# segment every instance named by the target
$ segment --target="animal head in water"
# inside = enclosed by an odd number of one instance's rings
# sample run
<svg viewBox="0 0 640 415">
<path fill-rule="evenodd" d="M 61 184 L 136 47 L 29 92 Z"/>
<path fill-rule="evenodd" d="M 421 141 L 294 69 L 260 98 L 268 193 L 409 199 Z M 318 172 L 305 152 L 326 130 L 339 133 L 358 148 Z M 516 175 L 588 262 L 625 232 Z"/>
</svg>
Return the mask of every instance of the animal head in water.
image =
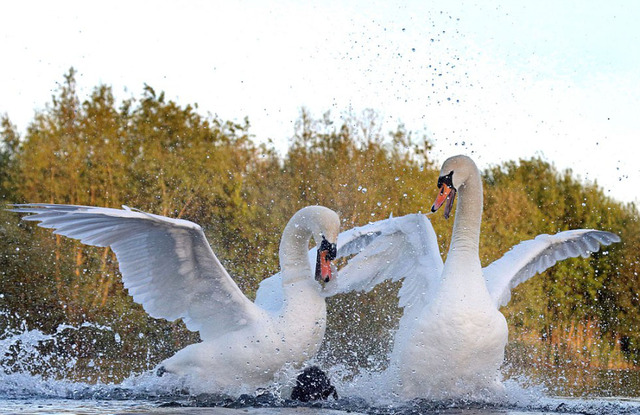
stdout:
<svg viewBox="0 0 640 415">
<path fill-rule="evenodd" d="M 291 398 L 302 402 L 306 402 L 320 400 L 325 400 L 330 396 L 338 400 L 338 395 L 336 389 L 331 383 L 329 378 L 321 369 L 316 366 L 312 366 L 305 369 L 296 379 L 296 385 L 292 391 Z"/>
</svg>

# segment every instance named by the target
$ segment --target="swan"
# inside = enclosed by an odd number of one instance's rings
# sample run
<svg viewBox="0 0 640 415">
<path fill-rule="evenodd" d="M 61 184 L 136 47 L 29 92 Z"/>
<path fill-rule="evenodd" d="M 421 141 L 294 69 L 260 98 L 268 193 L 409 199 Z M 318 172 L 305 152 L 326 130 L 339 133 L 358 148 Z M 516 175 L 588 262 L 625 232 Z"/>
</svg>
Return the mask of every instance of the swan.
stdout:
<svg viewBox="0 0 640 415">
<path fill-rule="evenodd" d="M 588 255 L 599 250 L 600 246 L 621 241 L 618 236 L 609 232 L 586 229 L 571 230 L 552 235 L 541 235 L 517 245 L 495 262 L 482 268 L 479 257 L 479 243 L 483 198 L 481 175 L 474 162 L 468 156 L 461 155 L 448 158 L 442 166 L 438 183 L 439 193 L 430 212 L 434 212 L 444 205 L 444 215 L 447 219 L 452 211 L 455 195 L 459 194 L 450 247 L 444 265 L 440 255 L 435 232 L 425 214 L 414 214 L 380 221 L 343 232 L 338 237 L 338 257 L 352 257 L 340 271 L 340 277 L 331 287 L 331 292 L 368 291 L 385 279 L 402 280 L 398 304 L 405 309 L 394 337 L 394 344 L 389 357 L 389 365 L 381 379 L 392 393 L 403 398 L 469 399 L 503 395 L 500 372 L 508 337 L 507 323 L 499 308 L 507 304 L 514 287 L 566 258 Z"/>
<path fill-rule="evenodd" d="M 280 270 L 278 274 L 279 287 L 269 286 L 260 287 L 257 296 L 260 300 L 252 303 L 242 292 L 221 264 L 210 247 L 200 226 L 190 221 L 165 217 L 131 209 L 125 206 L 121 209 L 68 205 L 40 204 L 11 205 L 12 211 L 31 214 L 21 218 L 27 221 L 37 221 L 41 227 L 55 229 L 54 233 L 80 240 L 84 244 L 111 248 L 116 254 L 125 287 L 136 302 L 140 304 L 151 317 L 171 320 L 182 319 L 189 330 L 199 332 L 202 342 L 187 346 L 159 364 L 157 371 L 160 376 L 167 371 L 183 378 L 194 391 L 237 394 L 251 392 L 273 380 L 274 374 L 288 364 L 300 364 L 314 356 L 318 350 L 325 332 L 326 308 L 322 284 L 332 279 L 331 261 L 336 255 L 336 241 L 339 230 L 339 217 L 333 210 L 320 206 L 305 207 L 294 214 L 284 229 L 279 249 Z M 319 246 L 316 257 L 316 269 L 312 270 L 307 251 L 312 237 Z"/>
</svg>

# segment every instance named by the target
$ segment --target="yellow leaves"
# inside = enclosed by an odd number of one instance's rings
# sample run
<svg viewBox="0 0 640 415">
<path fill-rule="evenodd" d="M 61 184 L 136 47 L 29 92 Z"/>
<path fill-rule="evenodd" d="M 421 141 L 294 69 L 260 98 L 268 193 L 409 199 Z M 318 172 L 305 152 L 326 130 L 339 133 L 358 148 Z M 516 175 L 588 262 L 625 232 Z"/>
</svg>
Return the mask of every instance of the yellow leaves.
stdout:
<svg viewBox="0 0 640 415">
<path fill-rule="evenodd" d="M 481 234 L 481 258 L 484 266 L 502 256 L 509 248 L 524 240 L 533 238 L 538 234 L 543 216 L 539 209 L 530 199 L 522 187 L 516 184 L 484 187 L 484 207 Z"/>
<path fill-rule="evenodd" d="M 286 154 L 282 157 L 269 145 L 256 146 L 250 137 L 248 119 L 240 124 L 199 115 L 193 106 L 183 107 L 147 86 L 141 97 L 117 105 L 109 87 L 99 85 L 85 102 L 78 104 L 72 71 L 51 106 L 34 117 L 10 170 L 16 201 L 70 203 L 117 207 L 123 204 L 160 214 L 188 219 L 202 225 L 219 258 L 250 297 L 260 280 L 278 271 L 277 253 L 280 234 L 290 216 L 304 205 L 321 204 L 340 212 L 343 229 L 388 217 L 429 210 L 436 196 L 438 169 L 431 161 L 431 143 L 424 137 L 415 137 L 401 125 L 391 132 L 381 131 L 379 118 L 372 110 L 334 122 L 328 112 L 316 120 L 304 109 L 296 123 L 296 133 Z M 597 185 L 585 184 L 539 159 L 506 162 L 485 172 L 484 212 L 481 236 L 481 261 L 485 266 L 519 242 L 539 235 L 577 227 L 605 229 L 620 233 L 624 241 L 592 259 L 574 261 L 530 280 L 515 291 L 510 306 L 504 309 L 511 323 L 530 333 L 552 332 L 551 323 L 597 318 L 609 331 L 626 330 L 632 345 L 640 344 L 640 300 L 636 294 L 640 269 L 640 228 L 636 206 L 623 206 L 605 197 Z M 11 306 L 56 310 L 55 315 L 78 313 L 74 318 L 107 319 L 125 315 L 134 322 L 128 342 L 137 342 L 134 335 L 152 325 L 128 298 L 117 278 L 117 266 L 106 250 L 79 249 L 73 242 L 62 240 L 57 245 L 49 232 L 33 232 L 33 240 L 19 239 L 19 244 L 33 254 L 28 265 L 20 266 L 27 256 L 2 245 L 10 274 L 2 277 L 16 295 Z M 399 311 L 392 308 L 396 287 L 379 287 L 377 296 L 359 297 L 373 320 L 385 317 L 386 328 L 392 327 Z M 453 221 L 439 215 L 430 216 L 443 252 L 447 251 Z M 15 240 L 24 230 L 13 224 L 9 232 Z M 9 129 L 4 142 L 15 147 L 16 138 Z M 367 325 L 366 333 L 379 334 L 381 326 Z M 23 303 L 33 291 L 39 293 L 33 304 Z M 74 308 L 60 309 L 65 302 L 76 304 Z M 595 308 L 596 301 L 607 302 L 607 307 Z"/>
</svg>

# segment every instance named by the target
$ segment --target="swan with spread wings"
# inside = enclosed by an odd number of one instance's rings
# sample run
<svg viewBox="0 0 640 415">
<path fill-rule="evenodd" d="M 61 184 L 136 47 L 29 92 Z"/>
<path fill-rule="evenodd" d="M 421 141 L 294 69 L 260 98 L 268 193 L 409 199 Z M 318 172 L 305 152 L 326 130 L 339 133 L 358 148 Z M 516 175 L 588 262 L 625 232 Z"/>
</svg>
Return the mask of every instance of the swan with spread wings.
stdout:
<svg viewBox="0 0 640 415">
<path fill-rule="evenodd" d="M 340 279 L 331 283 L 331 293 L 370 290 L 383 280 L 402 280 L 398 304 L 405 309 L 395 335 L 388 368 L 384 375 L 388 389 L 405 398 L 431 398 L 435 399 L 469 397 L 486 393 L 499 393 L 503 390 L 499 370 L 503 361 L 508 332 L 507 323 L 498 309 L 508 303 L 513 288 L 559 261 L 572 257 L 587 256 L 605 246 L 621 240 L 618 236 L 610 232 L 588 229 L 571 230 L 552 235 L 542 235 L 516 245 L 501 258 L 482 269 L 479 257 L 479 241 L 483 199 L 481 176 L 474 162 L 467 156 L 456 156 L 444 161 L 438 181 L 439 193 L 431 210 L 435 212 L 444 204 L 444 215 L 448 218 L 452 211 L 455 194 L 459 194 L 450 248 L 444 264 L 440 255 L 436 235 L 427 216 L 419 214 L 387 219 L 341 233 L 338 238 L 338 257 L 352 256 L 347 265 L 340 269 Z"/>
<path fill-rule="evenodd" d="M 103 247 L 109 246 L 116 254 L 125 287 L 133 298 L 151 317 L 172 320 L 182 319 L 189 330 L 199 332 L 202 342 L 187 346 L 159 365 L 158 374 L 171 373 L 185 378 L 194 391 L 219 392 L 235 394 L 250 392 L 269 385 L 275 373 L 287 364 L 299 364 L 313 357 L 318 350 L 325 332 L 326 310 L 323 284 L 332 278 L 330 261 L 336 256 L 336 241 L 340 225 L 338 215 L 330 209 L 319 206 L 309 206 L 298 211 L 287 224 L 282 235 L 279 252 L 281 270 L 277 277 L 281 284 L 258 290 L 259 302 L 254 303 L 247 298 L 224 268 L 210 247 L 200 226 L 190 221 L 165 217 L 127 208 L 117 209 L 71 205 L 27 204 L 13 206 L 13 211 L 28 214 L 22 220 L 40 222 L 38 226 L 55 229 L 55 233 L 77 239 L 86 244 Z M 318 246 L 315 271 L 307 256 L 311 237 Z M 277 297 L 277 305 L 270 299 L 271 295 Z"/>
</svg>

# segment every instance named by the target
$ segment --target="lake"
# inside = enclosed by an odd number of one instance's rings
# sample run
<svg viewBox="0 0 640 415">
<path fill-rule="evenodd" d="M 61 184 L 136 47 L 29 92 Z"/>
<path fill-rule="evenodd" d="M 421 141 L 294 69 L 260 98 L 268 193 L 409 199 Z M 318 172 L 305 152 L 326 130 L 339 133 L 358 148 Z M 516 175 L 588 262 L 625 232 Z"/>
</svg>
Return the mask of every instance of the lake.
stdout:
<svg viewBox="0 0 640 415">
<path fill-rule="evenodd" d="M 67 355 L 48 354 L 43 346 L 55 340 L 55 335 L 46 335 L 36 330 L 5 331 L 0 341 L 0 351 L 4 357 L 0 373 L 0 413 L 31 414 L 115 414 L 138 413 L 169 414 L 246 414 L 250 415 L 329 414 L 416 415 L 420 414 L 471 415 L 506 414 L 514 415 L 531 414 L 640 414 L 640 372 L 636 370 L 602 370 L 572 365 L 567 362 L 557 367 L 532 363 L 538 360 L 529 351 L 516 359 L 511 352 L 507 354 L 507 361 L 502 370 L 507 394 L 500 398 L 482 398 L 471 401 L 435 401 L 419 400 L 403 402 L 379 387 L 375 380 L 377 370 L 371 370 L 369 383 L 354 381 L 353 371 L 324 363 L 339 395 L 339 399 L 305 404 L 288 399 L 296 371 L 283 371 L 276 379 L 272 387 L 259 393 L 237 397 L 218 395 L 189 395 L 179 381 L 166 376 L 158 377 L 150 371 L 130 376 L 123 362 L 118 361 L 106 366 L 86 364 Z M 126 374 L 113 381 L 95 379 L 111 379 L 104 374 L 112 374 L 122 370 Z M 84 366 L 89 371 L 84 374 L 70 369 Z"/>
<path fill-rule="evenodd" d="M 244 395 L 238 398 L 204 394 L 192 396 L 179 389 L 178 385 L 148 374 L 132 377 L 119 384 L 99 385 L 63 380 L 52 380 L 24 373 L 0 374 L 0 414 L 123 414 L 144 413 L 161 414 L 244 415 L 332 414 L 415 415 L 422 414 L 471 415 L 507 414 L 512 415 L 539 414 L 640 414 L 640 399 L 624 395 L 626 386 L 638 380 L 637 372 L 623 373 L 613 371 L 609 373 L 593 373 L 593 379 L 607 379 L 601 396 L 595 395 L 593 389 L 588 396 L 567 395 L 561 396 L 550 392 L 549 387 L 541 384 L 535 386 L 532 379 L 524 380 L 507 379 L 505 383 L 507 392 L 504 399 L 471 401 L 434 401 L 418 400 L 404 402 L 385 396 L 384 391 L 359 390 L 351 384 L 335 382 L 340 394 L 340 399 L 305 404 L 284 398 L 287 385 L 256 395 Z"/>
</svg>

